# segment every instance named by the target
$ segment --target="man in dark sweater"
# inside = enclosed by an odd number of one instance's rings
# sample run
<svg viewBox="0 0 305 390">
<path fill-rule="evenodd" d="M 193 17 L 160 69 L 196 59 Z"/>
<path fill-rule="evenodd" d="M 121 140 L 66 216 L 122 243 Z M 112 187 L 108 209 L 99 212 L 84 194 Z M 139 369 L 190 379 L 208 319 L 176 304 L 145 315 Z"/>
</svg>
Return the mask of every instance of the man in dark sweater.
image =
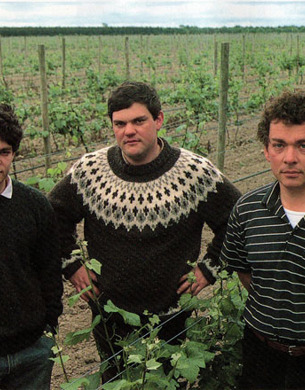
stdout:
<svg viewBox="0 0 305 390">
<path fill-rule="evenodd" d="M 10 167 L 20 143 L 22 136 L 22 130 L 14 113 L 10 106 L 0 103 L 0 208 L 1 222 L 0 247 L 0 389 L 21 390 L 49 390 L 53 362 L 49 359 L 52 355 L 53 339 L 44 335 L 44 330 L 53 331 L 57 325 L 58 318 L 62 311 L 62 281 L 58 239 L 55 228 L 55 215 L 49 202 L 39 191 L 26 186 L 10 178 L 9 173 Z"/>
<path fill-rule="evenodd" d="M 163 123 L 164 118 L 157 92 L 149 85 L 139 82 L 125 82 L 114 91 L 108 100 L 108 113 L 112 123 L 117 145 L 84 155 L 72 168 L 69 173 L 51 192 L 50 199 L 56 212 L 61 229 L 63 268 L 64 274 L 79 292 L 89 285 L 88 276 L 77 255 L 71 253 L 75 246 L 75 225 L 84 220 L 84 232 L 90 258 L 96 259 L 103 264 L 100 277 L 90 271 L 91 278 L 95 283 L 95 291 L 102 306 L 110 299 L 120 308 L 142 315 L 145 310 L 158 314 L 162 322 L 178 310 L 179 293 L 188 292 L 196 294 L 214 281 L 219 267 L 218 258 L 230 212 L 240 193 L 208 160 L 187 150 L 172 147 L 164 139 L 158 138 L 157 134 Z M 186 314 L 182 313 L 161 330 L 159 336 L 166 340 L 183 330 Z M 206 222 L 215 235 L 203 258 L 199 258 L 202 230 Z M 103 330 L 100 325 L 94 334 L 102 359 L 109 352 L 102 336 Z M 192 270 L 187 261 L 197 264 L 194 270 L 197 282 L 189 283 L 188 273 Z M 116 323 L 116 333 L 125 334 L 126 326 Z M 89 292 L 83 298 L 90 301 L 93 292 Z"/>
</svg>

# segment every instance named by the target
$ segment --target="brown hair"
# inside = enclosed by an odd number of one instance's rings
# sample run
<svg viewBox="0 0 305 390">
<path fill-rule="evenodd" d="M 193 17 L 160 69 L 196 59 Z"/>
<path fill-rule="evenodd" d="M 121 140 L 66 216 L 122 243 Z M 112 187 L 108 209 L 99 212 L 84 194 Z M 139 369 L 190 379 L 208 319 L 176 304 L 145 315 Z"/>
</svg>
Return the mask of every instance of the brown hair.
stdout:
<svg viewBox="0 0 305 390">
<path fill-rule="evenodd" d="M 23 134 L 21 126 L 15 113 L 13 109 L 10 105 L 2 103 L 0 106 L 0 139 L 5 142 L 12 147 L 14 153 L 18 150 Z"/>
<path fill-rule="evenodd" d="M 286 125 L 299 125 L 305 122 L 305 92 L 301 91 L 297 91 L 293 92 L 289 91 L 286 91 L 279 96 L 271 98 L 266 104 L 259 123 L 258 128 L 257 135 L 259 140 L 267 147 L 269 142 L 269 136 L 270 126 L 271 122 L 282 122 Z"/>
<path fill-rule="evenodd" d="M 118 111 L 129 108 L 132 104 L 137 103 L 144 104 L 155 120 L 156 120 L 161 110 L 161 104 L 156 90 L 151 86 L 145 83 L 141 82 L 125 82 L 112 92 L 108 100 L 108 115 L 112 121 L 113 112 Z"/>
</svg>

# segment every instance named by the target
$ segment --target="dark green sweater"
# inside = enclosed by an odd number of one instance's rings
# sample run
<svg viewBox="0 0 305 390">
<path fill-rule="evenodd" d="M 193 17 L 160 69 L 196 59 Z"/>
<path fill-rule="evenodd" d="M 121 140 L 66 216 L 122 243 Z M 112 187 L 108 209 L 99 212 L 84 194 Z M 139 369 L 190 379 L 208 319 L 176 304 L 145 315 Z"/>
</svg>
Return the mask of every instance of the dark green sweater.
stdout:
<svg viewBox="0 0 305 390">
<path fill-rule="evenodd" d="M 29 346 L 41 336 L 47 324 L 55 327 L 62 308 L 61 298 L 62 294 L 62 282 L 60 262 L 54 212 L 48 201 L 39 191 L 13 180 L 13 194 L 11 199 L 0 196 L 1 231 L 0 236 L 0 356 L 16 352 Z"/>
<path fill-rule="evenodd" d="M 176 292 L 180 277 L 191 270 L 187 262 L 198 262 L 201 269 L 207 278 L 213 282 L 218 270 L 218 258 L 230 212 L 240 193 L 209 161 L 188 151 L 172 148 L 165 141 L 165 147 L 158 157 L 151 163 L 140 166 L 127 165 L 122 158 L 120 150 L 117 146 L 100 150 L 86 155 L 74 165 L 71 171 L 53 190 L 50 195 L 50 200 L 56 212 L 61 229 L 62 255 L 64 259 L 64 274 L 68 279 L 80 266 L 79 260 L 70 255 L 74 245 L 75 224 L 84 219 L 85 239 L 88 243 L 89 256 L 98 260 L 102 263 L 101 275 L 99 281 L 102 303 L 110 298 L 118 307 L 141 314 L 145 309 L 155 313 L 166 313 L 177 304 L 178 296 Z M 198 259 L 200 251 L 202 228 L 206 222 L 216 235 L 207 249 L 204 258 Z"/>
</svg>

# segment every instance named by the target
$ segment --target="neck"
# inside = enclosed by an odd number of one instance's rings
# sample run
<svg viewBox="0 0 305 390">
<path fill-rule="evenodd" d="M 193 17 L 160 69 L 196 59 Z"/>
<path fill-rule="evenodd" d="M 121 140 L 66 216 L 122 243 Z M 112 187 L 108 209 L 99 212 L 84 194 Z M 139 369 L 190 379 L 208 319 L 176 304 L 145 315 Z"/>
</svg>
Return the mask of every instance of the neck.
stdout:
<svg viewBox="0 0 305 390">
<path fill-rule="evenodd" d="M 301 212 L 305 211 L 305 190 L 303 189 L 298 189 L 294 188 L 290 190 L 288 189 L 283 190 L 281 187 L 281 200 L 283 207 L 289 210 L 294 211 L 301 211 Z"/>
</svg>

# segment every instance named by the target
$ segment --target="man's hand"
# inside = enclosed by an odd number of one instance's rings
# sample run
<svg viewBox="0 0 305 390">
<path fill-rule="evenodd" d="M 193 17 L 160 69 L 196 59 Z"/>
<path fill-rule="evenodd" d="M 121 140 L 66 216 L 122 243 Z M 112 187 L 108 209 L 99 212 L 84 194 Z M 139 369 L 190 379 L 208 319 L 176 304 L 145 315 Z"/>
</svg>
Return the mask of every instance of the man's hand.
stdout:
<svg viewBox="0 0 305 390">
<path fill-rule="evenodd" d="M 188 280 L 189 274 L 186 274 L 181 277 L 180 281 L 180 285 L 177 291 L 178 294 L 187 293 L 191 293 L 192 295 L 196 295 L 204 288 L 209 284 L 208 280 L 205 277 L 197 265 L 193 270 L 196 281 L 197 282 L 190 283 Z"/>
<path fill-rule="evenodd" d="M 78 293 L 89 286 L 90 286 L 90 281 L 86 270 L 84 266 L 82 266 L 75 272 L 69 280 L 73 284 L 75 288 Z M 89 302 L 90 297 L 92 300 L 94 297 L 92 290 L 91 290 L 81 295 L 81 298 L 87 302 Z M 90 278 L 91 276 L 92 281 L 97 281 L 97 277 L 95 273 L 93 271 L 89 270 Z M 96 295 L 97 297 L 100 293 L 99 289 L 93 284 L 93 287 Z"/>
</svg>

